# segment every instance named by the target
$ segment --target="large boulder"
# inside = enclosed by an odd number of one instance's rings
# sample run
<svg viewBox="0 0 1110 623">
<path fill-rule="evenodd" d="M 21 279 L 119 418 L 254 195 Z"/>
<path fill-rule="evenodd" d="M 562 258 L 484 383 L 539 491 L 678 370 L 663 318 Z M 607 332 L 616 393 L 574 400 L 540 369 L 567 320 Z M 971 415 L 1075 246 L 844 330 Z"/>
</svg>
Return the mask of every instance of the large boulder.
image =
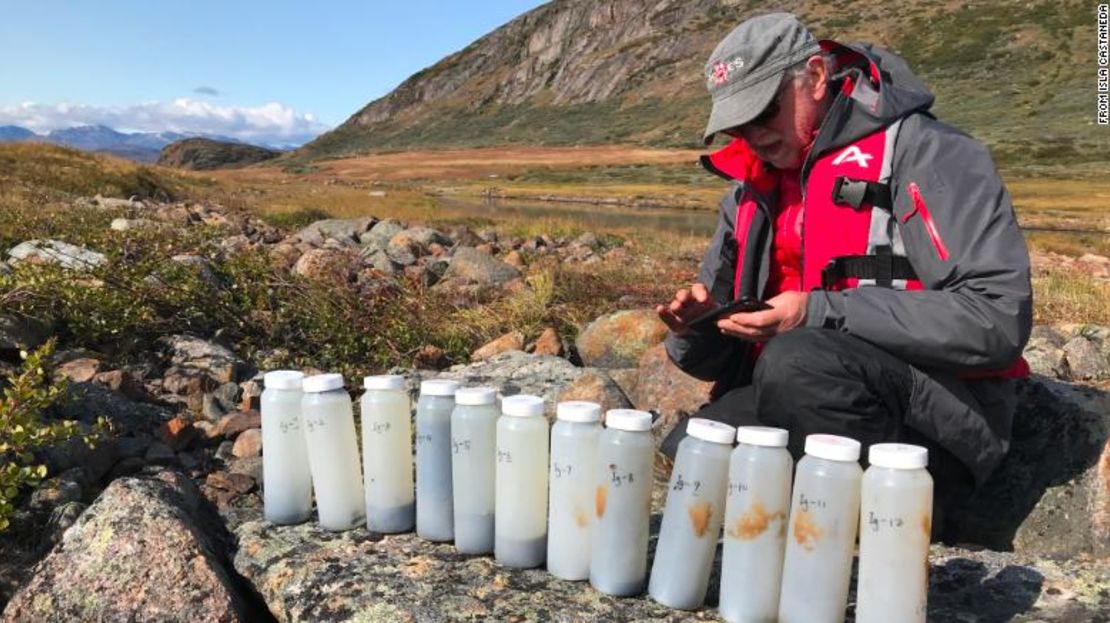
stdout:
<svg viewBox="0 0 1110 623">
<path fill-rule="evenodd" d="M 198 337 L 183 335 L 175 335 L 160 339 L 160 342 L 172 366 L 199 370 L 220 384 L 237 381 L 247 370 L 247 365 L 227 347 Z"/>
<path fill-rule="evenodd" d="M 14 265 L 21 262 L 37 264 L 55 264 L 63 268 L 76 270 L 94 268 L 107 263 L 107 257 L 103 254 L 68 243 L 56 240 L 28 240 L 9 250 L 9 262 Z"/>
<path fill-rule="evenodd" d="M 330 248 L 318 248 L 309 250 L 301 256 L 293 266 L 292 272 L 297 275 L 314 281 L 344 284 L 353 280 L 356 270 L 361 262 L 357 255 L 346 250 Z"/>
<path fill-rule="evenodd" d="M 358 239 L 360 244 L 363 248 L 363 253 L 368 254 L 376 251 L 380 251 L 384 252 L 387 248 L 391 239 L 399 233 L 405 230 L 404 224 L 394 219 L 385 219 L 378 222 L 368 231 L 361 234 Z"/>
<path fill-rule="evenodd" d="M 979 543 L 995 549 L 1015 548 L 1018 552 L 1058 555 L 1093 554 L 1097 556 L 1110 556 L 1110 452 L 1106 446 L 1110 429 L 1110 395 L 1100 389 L 1069 384 L 1038 376 L 1018 384 L 1019 405 L 1014 420 L 1010 451 L 1000 466 L 975 495 L 962 520 L 961 541 Z"/>
<path fill-rule="evenodd" d="M 314 222 L 302 229 L 294 235 L 294 239 L 313 245 L 322 245 L 324 241 L 330 238 L 353 244 L 357 243 L 361 235 L 371 229 L 377 221 L 373 216 L 348 219 L 327 219 Z"/>
<path fill-rule="evenodd" d="M 456 250 L 448 267 L 443 277 L 444 281 L 468 281 L 484 285 L 501 286 L 522 276 L 518 269 L 495 258 L 491 255 L 472 247 L 461 247 Z"/>
<path fill-rule="evenodd" d="M 686 374 L 671 362 L 662 343 L 659 343 L 645 351 L 639 360 L 635 375 L 632 380 L 629 397 L 636 408 L 658 411 L 660 417 L 656 430 L 661 439 L 683 419 L 695 413 L 704 403 L 708 402 L 712 383 L 699 380 Z"/>
<path fill-rule="evenodd" d="M 658 318 L 653 310 L 641 309 L 620 311 L 600 317 L 588 325 L 579 335 L 576 341 L 576 347 L 584 365 L 608 368 L 623 368 L 636 367 L 643 354 L 651 347 L 662 342 L 667 334 L 667 328 Z"/>
<path fill-rule="evenodd" d="M 0 318 L 0 350 L 30 350 L 38 347 L 48 339 L 52 330 L 52 324 L 39 319 L 21 314 L 11 313 L 1 313 Z"/>
<path fill-rule="evenodd" d="M 4 622 L 79 621 L 206 621 L 227 622 L 252 620 L 250 607 L 238 596 L 232 580 L 224 566 L 225 540 L 213 535 L 220 532 L 218 521 L 200 497 L 195 485 L 181 474 L 166 472 L 151 478 L 125 478 L 114 481 L 68 531 L 47 558 L 38 565 L 31 580 L 18 591 L 3 611 Z"/>
</svg>

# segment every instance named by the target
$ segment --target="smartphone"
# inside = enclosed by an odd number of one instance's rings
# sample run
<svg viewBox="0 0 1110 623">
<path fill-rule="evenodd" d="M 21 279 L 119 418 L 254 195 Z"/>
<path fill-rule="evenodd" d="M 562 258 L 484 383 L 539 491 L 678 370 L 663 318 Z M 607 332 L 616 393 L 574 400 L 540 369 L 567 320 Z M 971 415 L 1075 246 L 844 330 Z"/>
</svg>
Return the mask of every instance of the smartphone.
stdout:
<svg viewBox="0 0 1110 623">
<path fill-rule="evenodd" d="M 741 298 L 721 306 L 703 314 L 686 323 L 686 325 L 692 327 L 700 325 L 734 313 L 745 312 L 751 312 L 767 310 L 773 308 L 764 302 L 754 298 Z"/>
</svg>

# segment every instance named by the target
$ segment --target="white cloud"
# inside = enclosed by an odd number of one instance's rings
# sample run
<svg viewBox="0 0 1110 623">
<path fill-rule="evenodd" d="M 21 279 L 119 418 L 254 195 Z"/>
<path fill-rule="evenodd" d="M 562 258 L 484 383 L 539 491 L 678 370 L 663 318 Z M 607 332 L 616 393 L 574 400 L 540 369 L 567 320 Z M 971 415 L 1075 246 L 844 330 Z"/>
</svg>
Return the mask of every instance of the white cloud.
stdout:
<svg viewBox="0 0 1110 623">
<path fill-rule="evenodd" d="M 317 120 L 314 115 L 298 112 L 279 103 L 270 103 L 255 107 L 223 106 L 187 98 L 181 98 L 170 102 L 149 102 L 123 107 L 103 107 L 64 103 L 50 105 L 27 102 L 13 106 L 0 106 L 0 125 L 18 125 L 40 133 L 75 126 L 100 124 L 125 132 L 158 132 L 199 133 L 226 136 L 252 143 L 271 144 L 300 144 L 331 128 Z"/>
</svg>

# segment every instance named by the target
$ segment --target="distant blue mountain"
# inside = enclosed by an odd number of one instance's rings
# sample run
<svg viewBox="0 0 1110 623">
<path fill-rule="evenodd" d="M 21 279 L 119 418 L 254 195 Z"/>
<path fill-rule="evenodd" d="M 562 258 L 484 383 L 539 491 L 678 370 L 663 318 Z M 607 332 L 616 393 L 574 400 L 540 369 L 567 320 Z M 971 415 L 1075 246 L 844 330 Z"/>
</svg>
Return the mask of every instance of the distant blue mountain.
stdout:
<svg viewBox="0 0 1110 623">
<path fill-rule="evenodd" d="M 124 133 L 103 125 L 87 125 L 55 130 L 42 136 L 20 126 L 8 125 L 0 127 L 0 142 L 18 142 L 32 140 L 62 145 L 86 151 L 103 152 L 129 159 L 144 162 L 156 162 L 162 148 L 169 144 L 186 138 L 199 137 L 230 143 L 247 144 L 237 139 L 223 136 L 200 133 L 154 132 Z M 278 149 L 289 149 L 283 146 Z"/>
<path fill-rule="evenodd" d="M 11 125 L 0 126 L 0 142 L 16 142 L 31 139 L 37 137 L 35 133 L 23 127 Z"/>
</svg>

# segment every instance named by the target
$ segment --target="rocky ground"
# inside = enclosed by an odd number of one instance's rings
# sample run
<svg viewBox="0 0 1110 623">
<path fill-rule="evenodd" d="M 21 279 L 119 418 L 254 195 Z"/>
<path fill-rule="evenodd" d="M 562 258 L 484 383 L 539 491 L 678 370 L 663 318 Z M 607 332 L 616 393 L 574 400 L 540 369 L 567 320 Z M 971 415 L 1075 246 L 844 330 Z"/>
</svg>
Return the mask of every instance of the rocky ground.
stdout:
<svg viewBox="0 0 1110 623">
<path fill-rule="evenodd" d="M 0 597 L 5 621 L 82 620 L 190 621 L 433 620 L 717 620 L 713 609 L 676 613 L 643 598 L 617 600 L 537 571 L 512 571 L 406 535 L 385 537 L 362 530 L 333 535 L 310 525 L 277 528 L 261 521 L 261 435 L 258 409 L 262 371 L 220 340 L 174 334 L 151 346 L 147 360 L 119 365 L 103 353 L 75 350 L 58 353 L 56 373 L 70 380 L 70 398 L 57 416 L 89 423 L 101 414 L 113 421 L 114 437 L 89 449 L 75 442 L 47 454 L 51 478 L 21 505 L 8 533 L 0 537 L 4 561 Z M 1036 374 L 1023 384 L 1011 455 L 972 503 L 959 547 L 934 546 L 931 563 L 930 621 L 1110 621 L 1110 396 L 1110 327 L 1077 325 L 1038 326 L 1025 352 Z M 224 253 L 261 247 L 305 279 L 338 280 L 371 293 L 397 287 L 406 276 L 467 298 L 482 288 L 521 289 L 524 260 L 547 255 L 564 262 L 622 261 L 629 251 L 587 234 L 576 239 L 507 237 L 460 227 L 447 232 L 374 218 L 319 221 L 288 237 L 261 222 L 197 205 L 155 205 L 98 198 L 91 203 L 129 212 L 111 225 L 120 230 L 219 222 L 234 232 L 220 243 Z M 657 440 L 703 401 L 708 387 L 670 365 L 660 343 L 666 331 L 648 309 L 632 309 L 598 317 L 568 344 L 552 326 L 528 342 L 521 333 L 508 333 L 473 351 L 470 362 L 449 366 L 443 352 L 429 344 L 410 367 L 398 368 L 414 391 L 421 379 L 441 376 L 497 387 L 502 396 L 525 392 L 542 395 L 549 406 L 566 399 L 591 399 L 609 408 L 630 406 L 655 411 Z M 77 272 L 104 260 L 98 252 L 39 239 L 9 249 L 7 262 L 57 262 Z M 31 348 L 51 334 L 51 327 L 0 312 L 0 353 Z M 196 255 L 174 258 L 204 274 L 206 260 Z M 664 482 L 667 462 L 659 460 L 657 484 Z"/>
</svg>

